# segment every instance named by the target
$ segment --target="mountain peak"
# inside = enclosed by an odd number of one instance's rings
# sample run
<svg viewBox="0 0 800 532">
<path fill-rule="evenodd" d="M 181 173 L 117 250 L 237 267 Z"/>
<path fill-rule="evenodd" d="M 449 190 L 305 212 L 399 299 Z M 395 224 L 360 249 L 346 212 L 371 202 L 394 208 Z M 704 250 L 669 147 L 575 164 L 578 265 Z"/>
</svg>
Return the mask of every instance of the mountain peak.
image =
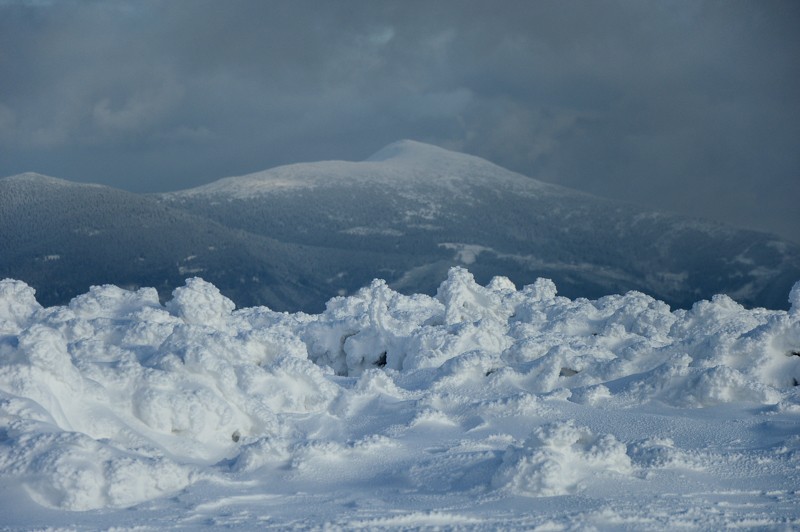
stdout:
<svg viewBox="0 0 800 532">
<path fill-rule="evenodd" d="M 419 164 L 423 163 L 427 165 L 438 164 L 445 162 L 452 164 L 455 160 L 491 163 L 481 158 L 414 140 L 404 139 L 389 144 L 366 159 L 365 162 L 405 162 Z"/>
<path fill-rule="evenodd" d="M 231 198 L 248 199 L 280 191 L 326 187 L 355 187 L 379 183 L 409 192 L 422 183 L 428 186 L 434 183 L 447 189 L 449 195 L 465 195 L 464 185 L 489 184 L 494 188 L 500 186 L 513 187 L 523 194 L 540 193 L 543 188 L 551 186 L 502 168 L 484 159 L 413 140 L 400 140 L 386 146 L 362 162 L 338 161 L 323 161 L 312 163 L 296 163 L 246 175 L 224 178 L 205 185 L 164 195 L 168 198 L 209 195 L 225 196 Z"/>
<path fill-rule="evenodd" d="M 375 162 L 412 157 L 416 158 L 422 156 L 431 156 L 454 155 L 452 151 L 433 145 L 409 139 L 398 140 L 385 146 L 365 160 Z"/>
</svg>

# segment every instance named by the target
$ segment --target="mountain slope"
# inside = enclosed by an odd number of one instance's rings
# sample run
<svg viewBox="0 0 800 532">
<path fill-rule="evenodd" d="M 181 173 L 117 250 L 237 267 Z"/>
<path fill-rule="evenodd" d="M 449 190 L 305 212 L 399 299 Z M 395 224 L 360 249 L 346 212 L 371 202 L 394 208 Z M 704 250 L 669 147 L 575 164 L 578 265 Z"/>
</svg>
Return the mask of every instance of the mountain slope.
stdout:
<svg viewBox="0 0 800 532">
<path fill-rule="evenodd" d="M 592 297 L 632 289 L 641 290 L 680 307 L 716 293 L 727 293 L 745 304 L 786 308 L 785 293 L 800 276 L 800 252 L 796 246 L 765 234 L 728 228 L 722 225 L 648 211 L 554 186 L 511 172 L 482 159 L 411 141 L 402 141 L 386 147 L 362 163 L 335 161 L 284 166 L 250 175 L 223 179 L 205 186 L 160 196 L 166 204 L 244 231 L 307 247 L 317 259 L 313 271 L 319 282 L 329 284 L 329 293 L 354 290 L 374 277 L 384 277 L 400 290 L 433 292 L 452 264 L 466 263 L 482 283 L 494 275 L 506 275 L 518 284 L 528 284 L 540 276 L 553 278 L 564 295 Z M 371 254 L 370 262 L 362 262 L 357 254 Z"/>
<path fill-rule="evenodd" d="M 304 307 L 324 297 L 313 284 L 304 280 L 302 250 L 272 240 L 225 227 L 213 221 L 171 208 L 154 198 L 130 193 L 103 186 L 79 184 L 36 174 L 24 174 L 0 179 L 0 278 L 11 277 L 23 280 L 36 288 L 39 301 L 46 305 L 64 302 L 94 285 L 112 283 L 127 286 L 155 286 L 166 296 L 187 277 L 198 275 L 208 279 L 217 279 L 224 292 L 242 305 L 256 304 L 268 300 L 278 309 Z M 282 262 L 274 257 L 287 257 Z M 287 267 L 286 260 L 291 260 L 291 267 Z"/>
</svg>

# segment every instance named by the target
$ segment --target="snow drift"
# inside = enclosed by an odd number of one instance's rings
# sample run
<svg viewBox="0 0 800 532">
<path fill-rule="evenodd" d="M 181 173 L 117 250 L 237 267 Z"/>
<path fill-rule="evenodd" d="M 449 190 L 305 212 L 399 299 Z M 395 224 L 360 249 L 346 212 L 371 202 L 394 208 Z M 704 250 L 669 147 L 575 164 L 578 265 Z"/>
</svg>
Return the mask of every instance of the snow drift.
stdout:
<svg viewBox="0 0 800 532">
<path fill-rule="evenodd" d="M 399 294 L 378 279 L 352 296 L 333 298 L 320 315 L 278 313 L 264 307 L 238 309 L 210 283 L 191 278 L 162 306 L 154 289 L 126 290 L 111 285 L 97 286 L 64 306 L 44 308 L 37 303 L 33 289 L 18 280 L 0 281 L 0 477 L 4 486 L 22 486 L 38 505 L 65 510 L 124 508 L 187 490 L 199 483 L 263 482 L 262 492 L 279 491 L 280 482 L 321 490 L 390 486 L 419 494 L 478 493 L 487 498 L 516 500 L 575 494 L 603 498 L 603 485 L 637 485 L 662 470 L 725 470 L 723 453 L 708 442 L 730 436 L 723 424 L 738 416 L 762 427 L 750 450 L 772 465 L 770 483 L 788 497 L 798 481 L 800 393 L 800 282 L 792 289 L 789 312 L 744 308 L 723 295 L 679 311 L 636 291 L 594 300 L 560 298 L 552 281 L 542 279 L 519 290 L 505 277 L 480 287 L 467 270 L 454 267 L 435 297 Z M 767 430 L 778 418 L 796 430 Z M 722 489 L 727 474 L 718 473 L 711 488 Z M 776 513 L 782 520 L 798 518 L 796 509 Z M 686 428 L 680 419 L 704 421 Z M 408 501 L 399 505 L 410 511 L 420 509 Z"/>
</svg>

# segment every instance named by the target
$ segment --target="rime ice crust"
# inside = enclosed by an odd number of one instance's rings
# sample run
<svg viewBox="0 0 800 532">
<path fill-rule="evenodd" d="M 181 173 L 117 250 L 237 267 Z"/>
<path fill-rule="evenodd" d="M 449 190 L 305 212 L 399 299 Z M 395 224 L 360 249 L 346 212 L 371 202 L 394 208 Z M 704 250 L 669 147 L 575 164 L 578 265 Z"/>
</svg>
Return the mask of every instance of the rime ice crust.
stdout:
<svg viewBox="0 0 800 532">
<path fill-rule="evenodd" d="M 231 300 L 222 295 L 216 287 L 197 277 L 186 279 L 186 285 L 175 289 L 173 293 L 173 299 L 167 303 L 166 308 L 170 313 L 191 325 L 201 325 L 218 329 L 224 329 L 235 305 Z"/>
<path fill-rule="evenodd" d="M 35 299 L 35 290 L 23 282 L 9 279 L 0 282 L 0 334 L 7 332 L 12 333 L 25 326 L 33 315 L 42 308 Z"/>
<path fill-rule="evenodd" d="M 795 315 L 800 314 L 800 280 L 794 284 L 789 296 L 790 310 L 790 314 Z"/>
<path fill-rule="evenodd" d="M 475 490 L 501 497 L 535 498 L 595 492 L 605 483 L 637 483 L 671 469 L 704 470 L 723 462 L 685 436 L 675 437 L 655 425 L 644 431 L 619 420 L 649 409 L 683 412 L 729 407 L 739 415 L 800 415 L 797 383 L 800 379 L 800 283 L 791 291 L 791 311 L 748 310 L 723 295 L 674 313 L 667 305 L 637 292 L 591 300 L 559 297 L 552 281 L 542 279 L 519 290 L 504 277 L 480 287 L 466 269 L 454 268 L 434 297 L 398 294 L 378 279 L 352 296 L 332 299 L 319 315 L 277 313 L 263 307 L 239 310 L 212 285 L 198 278 L 189 279 L 163 307 L 153 289 L 130 291 L 113 286 L 94 287 L 64 307 L 41 308 L 27 284 L 11 280 L 0 281 L 0 478 L 21 484 L 39 505 L 69 510 L 129 507 L 192 488 L 200 480 L 212 478 L 223 484 L 263 470 L 317 486 L 338 478 L 364 483 L 389 481 L 439 493 Z M 774 453 L 758 458 L 779 465 L 800 453 L 800 439 L 775 431 Z"/>
</svg>

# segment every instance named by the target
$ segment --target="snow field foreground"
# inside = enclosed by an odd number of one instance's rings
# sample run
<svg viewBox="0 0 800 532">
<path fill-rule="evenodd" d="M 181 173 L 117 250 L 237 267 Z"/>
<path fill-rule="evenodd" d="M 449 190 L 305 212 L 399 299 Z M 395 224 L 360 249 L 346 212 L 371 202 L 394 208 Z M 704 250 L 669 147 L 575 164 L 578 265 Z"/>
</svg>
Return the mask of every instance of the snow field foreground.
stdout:
<svg viewBox="0 0 800 532">
<path fill-rule="evenodd" d="M 147 528 L 201 528 L 205 526 L 372 528 L 636 528 L 793 528 L 800 524 L 800 282 L 792 289 L 789 312 L 744 308 L 723 295 L 678 311 L 641 293 L 573 300 L 557 296 L 555 284 L 544 279 L 518 290 L 504 277 L 480 287 L 465 269 L 453 268 L 435 297 L 399 295 L 378 279 L 354 295 L 332 299 L 320 315 L 276 313 L 264 307 L 238 309 L 211 284 L 191 278 L 162 306 L 154 289 L 126 290 L 113 286 L 94 287 L 64 307 L 42 308 L 32 289 L 20 281 L 0 280 L 0 528 L 48 527 L 92 528 L 123 525 Z"/>
</svg>

